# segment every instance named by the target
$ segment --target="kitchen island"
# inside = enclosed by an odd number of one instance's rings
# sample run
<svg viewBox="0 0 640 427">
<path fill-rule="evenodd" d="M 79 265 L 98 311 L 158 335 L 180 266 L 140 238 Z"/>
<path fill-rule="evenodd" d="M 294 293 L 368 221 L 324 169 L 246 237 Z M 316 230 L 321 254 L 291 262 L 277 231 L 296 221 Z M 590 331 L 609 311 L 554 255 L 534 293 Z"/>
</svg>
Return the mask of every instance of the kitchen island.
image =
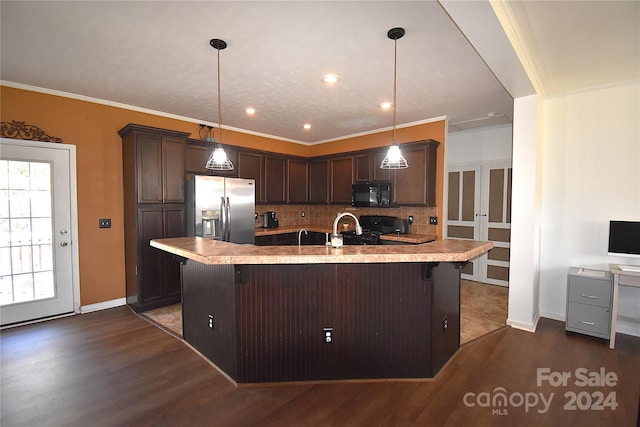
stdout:
<svg viewBox="0 0 640 427">
<path fill-rule="evenodd" d="M 417 245 L 395 246 L 345 246 L 338 249 L 327 246 L 266 246 L 242 245 L 195 237 L 152 240 L 152 246 L 170 253 L 182 262 L 183 330 L 184 339 L 237 383 L 379 378 L 432 378 L 458 349 L 460 340 L 460 269 L 467 261 L 491 250 L 492 243 L 448 239 Z"/>
</svg>

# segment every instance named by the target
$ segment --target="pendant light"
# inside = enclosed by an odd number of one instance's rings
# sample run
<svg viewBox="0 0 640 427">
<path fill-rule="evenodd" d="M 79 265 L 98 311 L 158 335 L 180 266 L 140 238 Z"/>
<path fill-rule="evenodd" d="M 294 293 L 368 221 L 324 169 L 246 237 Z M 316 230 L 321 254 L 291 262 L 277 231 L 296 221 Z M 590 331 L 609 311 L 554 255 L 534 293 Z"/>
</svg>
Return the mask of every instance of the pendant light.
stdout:
<svg viewBox="0 0 640 427">
<path fill-rule="evenodd" d="M 222 124 L 221 117 L 221 106 L 220 83 L 220 50 L 227 48 L 227 43 L 220 39 L 210 39 L 210 45 L 217 50 L 217 95 L 218 99 L 217 103 L 218 107 L 218 127 L 219 125 L 218 140 L 214 149 L 206 164 L 205 169 L 225 171 L 234 169 L 233 164 L 227 156 L 221 143 Z M 213 136 L 212 128 L 208 128 L 212 133 L 207 135 L 207 140 L 210 140 L 215 143 L 216 142 Z"/>
<path fill-rule="evenodd" d="M 397 71 L 397 40 L 403 37 L 405 33 L 405 29 L 397 27 L 389 30 L 387 34 L 388 38 L 394 40 L 394 75 L 393 98 L 393 127 L 392 144 L 389 148 L 387 153 L 380 166 L 381 169 L 404 169 L 409 167 L 407 161 L 404 157 L 396 140 L 396 105 L 397 79 L 396 75 Z"/>
</svg>

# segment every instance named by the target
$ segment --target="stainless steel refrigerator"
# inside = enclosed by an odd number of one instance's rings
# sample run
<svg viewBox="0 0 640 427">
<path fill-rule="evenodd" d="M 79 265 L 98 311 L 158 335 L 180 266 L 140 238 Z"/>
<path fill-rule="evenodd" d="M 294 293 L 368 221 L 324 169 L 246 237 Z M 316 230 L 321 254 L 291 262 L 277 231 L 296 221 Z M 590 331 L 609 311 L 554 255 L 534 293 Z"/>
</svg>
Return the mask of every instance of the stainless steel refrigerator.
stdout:
<svg viewBox="0 0 640 427">
<path fill-rule="evenodd" d="M 254 221 L 255 207 L 255 180 L 251 179 L 216 177 L 217 176 L 197 176 L 187 179 L 186 212 L 188 236 L 198 236 L 236 243 L 255 243 L 255 225 Z"/>
</svg>

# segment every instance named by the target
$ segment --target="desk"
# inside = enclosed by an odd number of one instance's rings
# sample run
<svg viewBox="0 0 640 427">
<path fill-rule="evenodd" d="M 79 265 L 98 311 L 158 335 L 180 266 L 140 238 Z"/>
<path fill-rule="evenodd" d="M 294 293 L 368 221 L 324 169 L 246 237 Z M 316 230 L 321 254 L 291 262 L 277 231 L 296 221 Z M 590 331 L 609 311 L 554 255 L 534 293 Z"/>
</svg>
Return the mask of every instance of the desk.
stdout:
<svg viewBox="0 0 640 427">
<path fill-rule="evenodd" d="M 610 349 L 615 349 L 615 341 L 617 317 L 617 311 L 619 290 L 619 286 L 628 286 L 640 288 L 640 272 L 622 271 L 618 264 L 610 264 L 610 271 L 613 276 L 613 298 L 611 314 L 611 324 L 610 341 L 609 345 Z"/>
</svg>

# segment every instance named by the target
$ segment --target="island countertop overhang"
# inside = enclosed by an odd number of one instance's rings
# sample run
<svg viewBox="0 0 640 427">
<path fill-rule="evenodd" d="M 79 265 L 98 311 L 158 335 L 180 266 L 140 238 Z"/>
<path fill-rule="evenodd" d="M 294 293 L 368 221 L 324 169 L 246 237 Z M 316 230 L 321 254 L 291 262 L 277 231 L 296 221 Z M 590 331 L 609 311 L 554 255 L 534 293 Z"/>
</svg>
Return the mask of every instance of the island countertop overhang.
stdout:
<svg viewBox="0 0 640 427">
<path fill-rule="evenodd" d="M 232 264 L 244 265 L 263 264 L 328 264 L 351 263 L 395 263 L 418 262 L 466 262 L 489 251 L 493 246 L 492 242 L 451 239 L 438 240 L 433 242 L 414 245 L 348 245 L 337 249 L 330 246 L 258 246 L 247 244 L 238 244 L 198 237 L 180 237 L 150 240 L 151 246 L 175 255 L 209 265 Z"/>
</svg>

